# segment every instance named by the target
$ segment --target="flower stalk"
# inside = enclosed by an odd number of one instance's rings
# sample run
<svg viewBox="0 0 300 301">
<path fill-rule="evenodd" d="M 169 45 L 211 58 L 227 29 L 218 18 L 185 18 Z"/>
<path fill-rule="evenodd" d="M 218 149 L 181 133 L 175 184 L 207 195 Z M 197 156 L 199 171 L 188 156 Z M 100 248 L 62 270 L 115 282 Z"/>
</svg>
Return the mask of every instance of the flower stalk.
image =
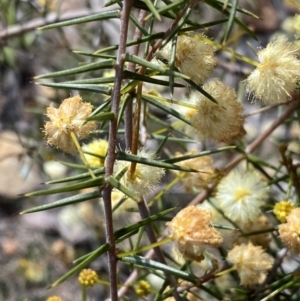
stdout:
<svg viewBox="0 0 300 301">
<path fill-rule="evenodd" d="M 76 135 L 73 130 L 72 132 L 71 130 L 70 134 L 73 141 L 79 154 L 82 161 L 86 167 L 92 178 L 96 178 L 96 177 L 89 165 L 83 152 Z"/>
</svg>

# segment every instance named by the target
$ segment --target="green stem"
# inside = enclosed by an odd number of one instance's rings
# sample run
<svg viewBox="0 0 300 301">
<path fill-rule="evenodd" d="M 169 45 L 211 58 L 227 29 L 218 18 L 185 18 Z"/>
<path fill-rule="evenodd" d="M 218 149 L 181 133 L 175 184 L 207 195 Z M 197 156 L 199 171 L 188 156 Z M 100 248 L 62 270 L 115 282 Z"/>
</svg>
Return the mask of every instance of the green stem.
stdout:
<svg viewBox="0 0 300 301">
<path fill-rule="evenodd" d="M 86 287 L 82 285 L 81 285 L 82 299 L 82 301 L 86 301 L 87 299 L 86 291 Z"/>
<path fill-rule="evenodd" d="M 82 161 L 86 167 L 88 171 L 93 179 L 96 178 L 95 174 L 94 174 L 89 165 L 87 161 L 80 145 L 76 135 L 75 132 L 71 131 L 71 137 L 74 143 L 79 154 Z"/>
<path fill-rule="evenodd" d="M 227 274 L 231 272 L 236 270 L 236 269 L 234 266 L 230 268 L 216 274 L 215 273 L 215 277 L 219 277 Z"/>
</svg>

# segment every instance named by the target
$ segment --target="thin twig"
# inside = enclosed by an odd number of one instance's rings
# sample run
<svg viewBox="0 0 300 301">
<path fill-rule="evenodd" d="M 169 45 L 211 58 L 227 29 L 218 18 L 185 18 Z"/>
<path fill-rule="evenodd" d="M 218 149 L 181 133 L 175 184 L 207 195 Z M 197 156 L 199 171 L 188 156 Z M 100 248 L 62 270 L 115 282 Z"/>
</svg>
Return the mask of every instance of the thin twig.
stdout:
<svg viewBox="0 0 300 301">
<path fill-rule="evenodd" d="M 294 100 L 291 100 L 287 101 L 283 103 L 276 104 L 265 107 L 262 108 L 250 113 L 244 115 L 245 118 L 247 118 L 254 115 L 267 111 L 276 107 L 288 104 L 292 102 Z"/>
<path fill-rule="evenodd" d="M 296 192 L 296 194 L 298 197 L 299 199 L 300 193 L 300 182 L 299 177 L 297 172 L 297 168 L 293 163 L 293 159 L 285 154 L 288 148 L 287 144 L 284 144 L 280 146 L 279 149 L 281 156 L 283 165 L 286 167 L 287 172 L 294 187 Z"/>
<path fill-rule="evenodd" d="M 124 116 L 124 120 L 125 134 L 126 132 L 125 138 L 125 142 L 126 148 L 127 150 L 131 149 L 132 137 L 132 122 L 133 116 L 132 118 L 133 101 L 134 93 L 132 93 L 131 98 L 128 102 L 125 109 Z M 143 10 L 141 10 L 139 14 L 138 21 L 141 25 L 143 27 L 144 27 L 145 23 L 144 19 L 147 14 L 147 11 Z M 140 44 L 137 44 L 132 46 L 131 50 L 131 54 L 136 55 L 138 55 L 140 46 Z M 138 29 L 140 28 L 136 27 L 133 40 L 137 40 L 141 38 L 142 36 L 142 32 Z M 128 66 L 128 70 L 132 72 L 135 72 L 136 63 L 130 62 Z"/>
<path fill-rule="evenodd" d="M 61 14 L 55 13 L 50 13 L 44 17 L 40 18 L 34 19 L 23 24 L 12 25 L 0 31 L 0 39 L 5 40 L 9 38 L 17 36 L 36 29 L 36 28 L 40 27 L 57 22 L 65 21 L 70 20 L 76 18 L 87 16 L 92 14 L 111 11 L 111 10 L 120 7 L 114 6 L 115 7 L 109 6 L 111 7 L 89 10 L 91 9 L 82 9 Z"/>
<path fill-rule="evenodd" d="M 112 96 L 112 111 L 115 115 L 114 119 L 110 121 L 109 136 L 109 145 L 106 162 L 106 171 L 105 176 L 107 178 L 113 174 L 113 170 L 116 157 L 115 148 L 116 150 L 117 136 L 117 124 L 119 107 L 121 94 L 120 92 L 123 78 L 124 58 L 123 56 L 126 51 L 126 45 L 129 21 L 133 0 L 124 0 L 124 3 L 121 16 L 120 31 L 120 40 L 117 58 L 117 62 L 115 68 L 116 74 Z M 111 247 L 108 253 L 109 261 L 110 297 L 112 301 L 118 301 L 117 280 L 117 259 L 115 255 L 115 241 L 113 229 L 113 224 L 111 202 L 111 193 L 112 187 L 108 183 L 103 191 L 103 195 L 106 230 L 106 239 Z"/>
</svg>

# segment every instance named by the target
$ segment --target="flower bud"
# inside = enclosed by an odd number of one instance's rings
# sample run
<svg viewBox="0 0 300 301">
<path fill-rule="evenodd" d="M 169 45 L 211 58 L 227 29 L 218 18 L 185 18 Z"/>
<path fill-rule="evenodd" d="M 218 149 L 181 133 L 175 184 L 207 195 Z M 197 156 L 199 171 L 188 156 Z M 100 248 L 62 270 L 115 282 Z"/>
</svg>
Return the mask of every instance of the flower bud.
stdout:
<svg viewBox="0 0 300 301">
<path fill-rule="evenodd" d="M 89 287 L 93 287 L 96 282 L 97 284 L 98 279 L 98 275 L 97 274 L 94 270 L 90 269 L 83 269 L 80 273 L 78 280 L 82 286 Z"/>
</svg>

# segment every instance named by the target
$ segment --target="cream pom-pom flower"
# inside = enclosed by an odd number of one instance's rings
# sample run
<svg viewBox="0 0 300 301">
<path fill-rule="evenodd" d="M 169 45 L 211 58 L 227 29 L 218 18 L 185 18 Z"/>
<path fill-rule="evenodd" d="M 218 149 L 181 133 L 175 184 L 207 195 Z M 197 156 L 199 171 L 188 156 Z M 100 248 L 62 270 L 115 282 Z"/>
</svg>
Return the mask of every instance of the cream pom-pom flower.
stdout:
<svg viewBox="0 0 300 301">
<path fill-rule="evenodd" d="M 235 222 L 247 223 L 258 219 L 261 214 L 261 207 L 268 196 L 268 192 L 269 190 L 266 182 L 261 178 L 259 174 L 251 170 L 246 171 L 233 171 L 221 180 L 217 187 L 216 198 L 220 207 L 228 218 Z"/>
<path fill-rule="evenodd" d="M 47 137 L 47 143 L 60 149 L 68 153 L 76 152 L 76 148 L 71 136 L 72 131 L 76 135 L 78 139 L 82 139 L 87 137 L 91 131 L 95 129 L 96 124 L 93 120 L 85 123 L 85 119 L 91 114 L 92 110 L 92 104 L 83 102 L 81 96 L 75 96 L 70 98 L 65 99 L 61 104 L 58 109 L 54 108 L 52 105 L 47 108 L 47 116 L 50 120 L 45 123 L 45 133 Z"/>
<path fill-rule="evenodd" d="M 279 231 L 280 237 L 281 239 L 294 254 L 300 254 L 300 208 L 296 208 L 291 211 L 291 212 L 287 217 L 287 223 L 286 223 L 279 225 Z"/>
<path fill-rule="evenodd" d="M 186 160 L 178 162 L 177 165 L 186 167 L 198 170 L 198 172 L 187 172 L 174 170 L 173 172 L 180 177 L 180 181 L 184 188 L 188 192 L 197 191 L 200 189 L 205 188 L 212 182 L 216 179 L 218 175 L 216 171 L 213 166 L 213 159 L 209 156 L 201 156 L 199 157 L 193 158 Z M 198 152 L 198 151 L 194 149 L 184 154 L 185 155 L 192 155 Z M 178 157 L 183 156 L 180 152 L 175 152 L 175 158 Z"/>
<path fill-rule="evenodd" d="M 163 168 L 137 163 L 134 173 L 135 174 L 131 174 L 130 169 L 130 162 L 125 161 L 117 160 L 114 166 L 114 175 L 118 174 L 127 167 L 127 170 L 119 182 L 139 197 L 141 197 L 146 194 L 154 190 L 156 185 L 159 184 L 160 181 L 165 172 Z M 147 151 L 143 149 L 139 149 L 137 155 L 137 156 L 148 159 L 155 160 L 155 153 Z"/>
<path fill-rule="evenodd" d="M 236 245 L 233 249 L 229 251 L 227 256 L 227 260 L 234 265 L 240 277 L 241 285 L 248 286 L 261 283 L 263 282 L 266 276 L 266 272 L 272 267 L 274 260 L 270 255 L 265 252 L 260 246 L 255 246 L 251 243 L 246 244 Z"/>
<path fill-rule="evenodd" d="M 195 128 L 200 139 L 211 139 L 222 142 L 229 143 L 236 139 L 240 139 L 245 133 L 243 126 L 244 122 L 243 109 L 241 102 L 237 98 L 236 94 L 233 89 L 224 85 L 220 80 L 215 80 L 204 84 L 203 89 L 213 97 L 219 103 L 216 104 L 199 92 L 195 91 L 190 96 L 192 103 L 195 103 L 196 107 L 196 112 L 191 120 L 191 124 Z"/>
<path fill-rule="evenodd" d="M 259 63 L 257 65 L 256 69 L 250 74 L 246 80 L 246 91 L 254 96 L 253 97 L 261 100 L 266 105 L 276 104 L 284 102 L 290 97 L 292 92 L 296 89 L 297 83 L 300 78 L 300 62 L 297 57 L 298 49 L 290 43 L 288 42 L 287 38 L 280 36 L 269 43 L 265 49 L 260 50 L 257 54 Z"/>
<path fill-rule="evenodd" d="M 211 76 L 213 69 L 216 64 L 216 59 L 214 53 L 215 51 L 213 47 L 205 41 L 205 36 L 201 34 L 185 35 L 177 36 L 176 52 L 175 59 L 175 66 L 184 74 L 190 77 L 191 80 L 197 84 L 201 84 L 207 79 Z M 171 57 L 171 41 L 165 47 L 160 50 L 159 54 L 164 58 L 169 61 Z"/>
<path fill-rule="evenodd" d="M 265 215 L 261 215 L 259 218 L 254 221 L 252 221 L 247 223 L 241 222 L 243 223 L 237 223 L 239 230 L 234 230 L 228 240 L 228 244 L 229 243 L 233 246 L 237 244 L 247 243 L 250 242 L 254 245 L 258 245 L 264 247 L 262 248 L 267 248 L 271 240 L 271 232 L 265 232 L 264 234 L 263 230 L 271 229 L 272 225 L 269 221 Z M 243 236 L 243 234 L 246 234 L 254 232 L 259 232 L 262 231 L 263 233 L 247 236 Z"/>
<path fill-rule="evenodd" d="M 193 206 L 188 206 L 180 211 L 172 220 L 173 221 L 167 223 L 167 225 L 171 230 L 171 239 L 175 241 L 176 247 L 179 252 L 185 257 L 192 260 L 198 261 L 202 261 L 204 258 L 203 252 L 210 247 L 216 248 L 220 246 L 223 240 L 221 234 L 217 230 L 212 227 L 211 222 L 211 215 L 209 211 Z"/>
</svg>

